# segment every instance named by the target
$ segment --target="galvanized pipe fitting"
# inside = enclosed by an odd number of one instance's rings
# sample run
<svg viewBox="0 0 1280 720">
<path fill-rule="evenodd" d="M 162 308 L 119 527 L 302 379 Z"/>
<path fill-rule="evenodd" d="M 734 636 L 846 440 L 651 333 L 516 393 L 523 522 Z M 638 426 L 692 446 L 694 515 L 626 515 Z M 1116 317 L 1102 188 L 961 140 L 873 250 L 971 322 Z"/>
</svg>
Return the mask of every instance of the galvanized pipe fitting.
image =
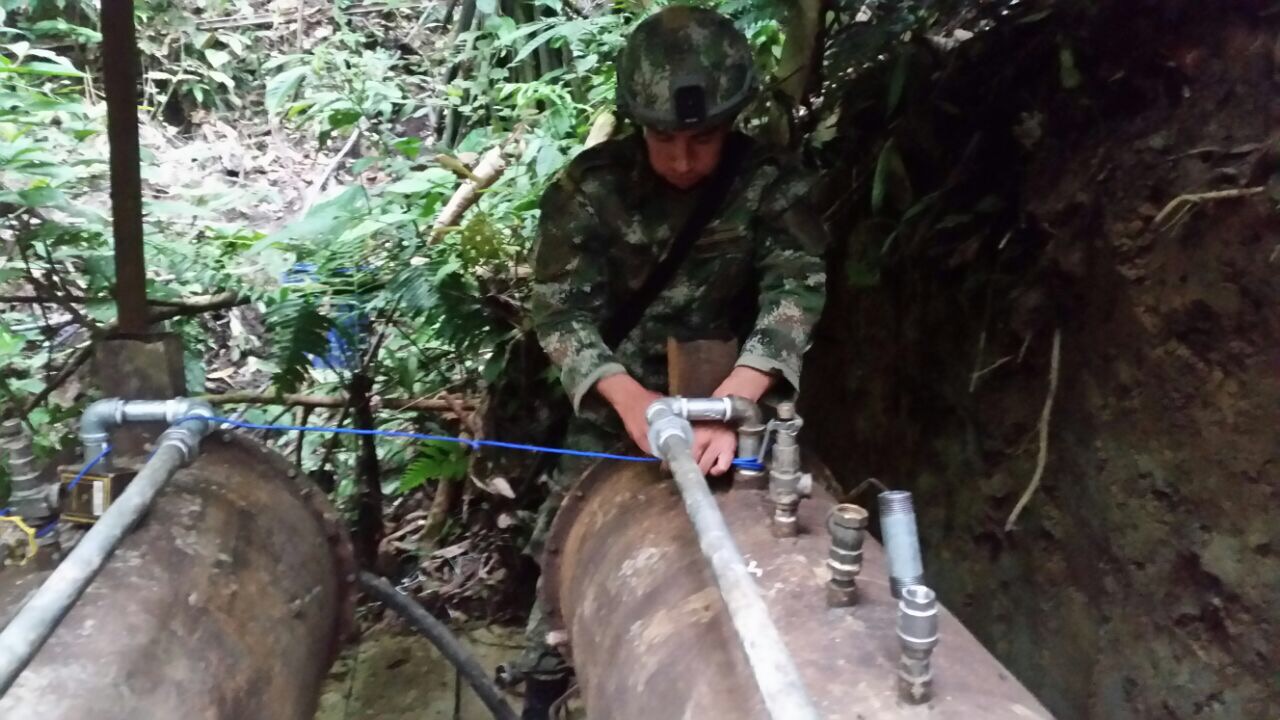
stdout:
<svg viewBox="0 0 1280 720">
<path fill-rule="evenodd" d="M 763 455 L 767 426 L 758 405 L 744 398 L 731 396 L 734 414 L 738 418 L 737 445 L 736 457 L 740 460 L 751 460 L 764 463 Z M 735 484 L 746 489 L 764 489 L 767 483 L 764 470 L 737 467 L 734 474 Z"/>
<path fill-rule="evenodd" d="M 202 435 L 211 429 L 207 421 L 190 419 L 213 417 L 213 408 L 204 402 L 185 398 L 165 400 L 123 400 L 116 397 L 93 402 L 83 413 L 80 421 L 79 434 L 84 450 L 84 462 L 89 463 L 99 456 L 109 441 L 111 430 L 128 423 L 161 422 L 171 425 L 182 419 L 187 419 L 183 426 L 197 428 Z"/>
<path fill-rule="evenodd" d="M 14 418 L 0 423 L 0 458 L 4 463 L 10 477 L 11 489 L 9 504 L 13 511 L 31 524 L 41 524 L 53 515 L 57 504 L 57 483 L 40 483 L 40 470 L 34 456 L 32 438 L 20 419 Z M 47 537 L 41 541 L 54 542 L 55 538 Z"/>
<path fill-rule="evenodd" d="M 842 504 L 834 506 L 828 518 L 828 528 L 831 538 L 831 542 L 827 564 L 831 574 L 828 584 L 827 602 L 829 607 L 849 607 L 856 604 L 856 581 L 861 569 L 863 543 L 869 515 L 862 507 L 852 504 Z"/>
<path fill-rule="evenodd" d="M 938 603 L 934 591 L 922 585 L 912 585 L 903 589 L 899 607 L 897 631 L 901 643 L 902 653 L 899 669 L 899 693 L 902 700 L 910 704 L 923 704 L 932 697 L 931 653 L 938 643 Z"/>
<path fill-rule="evenodd" d="M 672 407 L 671 398 L 654 401 L 645 414 L 650 421 L 649 439 L 656 454 L 667 461 L 704 555 L 710 566 L 731 621 L 736 631 L 769 714 L 775 720 L 817 720 L 819 715 L 804 685 L 794 660 L 788 651 L 747 566 L 692 454 L 692 430 L 687 420 Z"/>
<path fill-rule="evenodd" d="M 103 442 L 113 423 L 152 421 L 170 416 L 173 423 L 159 436 L 154 453 L 117 501 L 112 504 L 11 620 L 0 632 L 0 695 L 4 694 L 58 626 L 96 576 L 116 548 L 150 507 L 157 494 L 179 469 L 195 458 L 201 440 L 212 427 L 206 419 L 214 414 L 208 403 L 183 399 L 155 402 L 111 399 L 93 403 L 81 425 L 82 437 L 88 436 L 93 443 Z"/>
<path fill-rule="evenodd" d="M 900 598 L 903 588 L 913 585 L 924 585 L 924 576 L 916 520 L 911 493 L 906 491 L 885 491 L 878 496 L 881 526 L 884 544 L 889 563 L 891 592 L 895 598 Z"/>
<path fill-rule="evenodd" d="M 736 425 L 738 438 L 736 456 L 740 460 L 764 460 L 760 457 L 764 447 L 766 428 L 761 410 L 756 403 L 738 395 L 718 398 L 686 398 L 682 397 L 662 398 L 650 406 L 650 410 L 661 407 L 670 414 L 688 421 L 715 421 Z M 735 482 L 744 487 L 756 488 L 763 487 L 764 470 L 737 467 L 734 474 Z M 658 446 L 651 435 L 650 444 L 656 453 Z M 651 427 L 656 416 L 650 415 Z"/>
<path fill-rule="evenodd" d="M 785 402 L 778 405 L 777 418 L 773 424 L 775 437 L 769 467 L 769 494 L 774 507 L 772 526 L 774 537 L 795 537 L 798 533 L 797 511 L 802 495 L 800 465 L 800 452 L 797 436 L 804 421 L 796 414 L 793 402 Z"/>
</svg>

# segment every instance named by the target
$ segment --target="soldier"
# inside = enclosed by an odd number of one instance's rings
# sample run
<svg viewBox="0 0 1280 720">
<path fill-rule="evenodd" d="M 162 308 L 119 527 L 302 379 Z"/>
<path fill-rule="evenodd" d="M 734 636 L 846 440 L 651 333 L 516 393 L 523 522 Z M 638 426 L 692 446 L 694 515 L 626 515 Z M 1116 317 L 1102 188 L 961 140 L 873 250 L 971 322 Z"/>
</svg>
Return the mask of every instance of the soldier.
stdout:
<svg viewBox="0 0 1280 720">
<path fill-rule="evenodd" d="M 737 338 L 742 352 L 714 395 L 737 395 L 757 401 L 767 392 L 793 395 L 798 388 L 802 357 L 825 299 L 824 252 L 827 236 L 807 198 L 812 182 L 793 157 L 733 131 L 734 120 L 757 92 L 757 76 L 748 42 L 727 18 L 707 9 L 671 6 L 644 20 L 633 31 L 617 62 L 619 113 L 639 126 L 639 131 L 584 151 L 558 176 L 541 198 L 539 235 L 534 252 L 533 316 L 538 340 L 556 367 L 575 410 L 565 438 L 565 447 L 616 452 L 623 447 L 648 453 L 646 407 L 667 391 L 667 339 Z M 536 605 L 530 621 L 530 649 L 520 664 L 527 685 L 524 718 L 547 718 L 549 705 L 566 690 L 569 668 L 547 641 L 544 617 Z M 735 434 L 722 424 L 695 427 L 695 454 L 704 473 L 719 475 L 730 468 L 735 452 Z M 552 493 L 541 513 L 530 552 L 540 558 L 542 538 L 566 488 L 590 466 L 587 460 L 565 457 L 551 476 Z"/>
</svg>

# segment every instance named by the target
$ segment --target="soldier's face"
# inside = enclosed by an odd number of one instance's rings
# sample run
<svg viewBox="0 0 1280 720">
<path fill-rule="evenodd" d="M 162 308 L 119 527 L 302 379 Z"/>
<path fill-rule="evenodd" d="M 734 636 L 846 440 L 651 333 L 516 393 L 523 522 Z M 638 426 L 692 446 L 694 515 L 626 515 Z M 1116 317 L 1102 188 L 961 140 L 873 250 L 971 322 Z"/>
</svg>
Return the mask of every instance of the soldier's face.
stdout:
<svg viewBox="0 0 1280 720">
<path fill-rule="evenodd" d="M 724 144 L 730 130 L 727 126 L 692 130 L 663 131 L 647 128 L 643 129 L 650 165 L 656 173 L 674 187 L 681 189 L 690 189 L 713 173 L 720 161 Z"/>
</svg>

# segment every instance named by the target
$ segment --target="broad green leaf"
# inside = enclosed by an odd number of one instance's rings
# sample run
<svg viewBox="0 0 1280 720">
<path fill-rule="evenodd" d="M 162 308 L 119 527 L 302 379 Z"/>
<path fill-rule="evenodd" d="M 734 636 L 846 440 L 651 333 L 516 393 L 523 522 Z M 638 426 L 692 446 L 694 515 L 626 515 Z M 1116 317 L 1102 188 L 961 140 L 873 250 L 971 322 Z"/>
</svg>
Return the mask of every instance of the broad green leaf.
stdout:
<svg viewBox="0 0 1280 720">
<path fill-rule="evenodd" d="M 339 236 L 349 227 L 361 219 L 367 204 L 367 195 L 363 187 L 352 185 L 336 196 L 316 205 L 301 219 L 287 225 L 259 241 L 250 252 L 266 248 L 276 244 L 292 241 L 319 242 Z"/>
<path fill-rule="evenodd" d="M 82 78 L 86 75 L 72 67 L 52 62 L 33 62 L 20 65 L 0 65 L 0 73 L 6 73 L 55 77 L 65 77 Z"/>
<path fill-rule="evenodd" d="M 387 192 L 402 194 L 415 194 L 443 188 L 452 187 L 457 181 L 452 173 L 442 168 L 430 168 L 424 171 L 410 173 L 400 180 L 386 187 Z"/>
<path fill-rule="evenodd" d="M 204 55 L 212 67 L 219 68 L 231 60 L 231 55 L 224 51 L 211 48 L 204 51 Z"/>
<path fill-rule="evenodd" d="M 210 78 L 224 85 L 230 90 L 235 90 L 235 84 L 231 77 L 220 71 L 216 70 L 209 71 Z"/>
<path fill-rule="evenodd" d="M 230 33 L 218 33 L 217 38 L 226 45 L 237 55 L 243 55 L 245 48 L 244 40 L 238 35 Z"/>
<path fill-rule="evenodd" d="M 901 156 L 896 148 L 895 141 L 891 139 L 884 146 L 879 156 L 874 174 L 871 199 L 871 206 L 873 213 L 878 214 L 884 209 L 887 200 L 892 200 L 900 207 L 908 207 L 912 199 L 911 183 Z"/>
<path fill-rule="evenodd" d="M 11 332 L 5 328 L 0 328 L 0 359 L 22 354 L 26 344 L 24 339 L 20 336 Z"/>
<path fill-rule="evenodd" d="M 523 46 L 513 59 L 512 63 L 518 63 L 538 48 L 542 44 L 549 41 L 554 38 L 566 36 L 572 32 L 570 28 L 580 21 L 571 21 L 571 22 L 552 27 L 536 36 Z"/>
<path fill-rule="evenodd" d="M 279 112 L 287 102 L 291 101 L 304 79 L 310 75 L 311 71 L 308 66 L 300 66 L 279 73 L 267 81 L 265 93 L 265 103 L 269 112 Z"/>
<path fill-rule="evenodd" d="M 535 172 L 539 178 L 544 178 L 549 176 L 560 168 L 563 164 L 565 159 L 563 153 L 558 149 L 554 143 L 545 143 L 540 147 L 534 163 Z"/>
</svg>

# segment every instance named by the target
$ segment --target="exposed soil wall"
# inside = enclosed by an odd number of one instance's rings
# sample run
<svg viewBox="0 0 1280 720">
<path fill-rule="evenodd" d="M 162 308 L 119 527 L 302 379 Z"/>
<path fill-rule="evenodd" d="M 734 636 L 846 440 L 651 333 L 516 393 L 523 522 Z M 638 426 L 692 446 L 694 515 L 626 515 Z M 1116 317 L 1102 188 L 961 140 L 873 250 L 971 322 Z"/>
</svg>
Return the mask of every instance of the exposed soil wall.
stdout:
<svg viewBox="0 0 1280 720">
<path fill-rule="evenodd" d="M 1280 716 L 1280 197 L 1275 192 L 1280 161 L 1280 14 L 1258 2 L 1128 3 L 1002 35 L 967 57 L 926 61 L 933 100 L 951 99 L 962 112 L 950 125 L 934 120 L 933 139 L 962 146 L 967 132 L 984 135 L 974 150 L 945 152 L 936 169 L 904 149 L 908 171 L 942 186 L 949 172 L 997 193 L 1005 209 L 981 228 L 936 230 L 883 262 L 874 284 L 849 268 L 868 251 L 853 207 L 833 265 L 830 304 L 808 366 L 804 401 L 811 440 L 850 483 L 872 475 L 916 492 L 930 580 L 944 601 L 1062 718 L 1230 718 L 1270 720 Z M 1043 482 L 1011 532 L 1003 526 L 1036 470 L 1054 331 L 1061 332 L 1059 381 L 1050 418 Z M 1184 216 L 1155 217 L 1179 194 L 1266 187 L 1272 190 L 1198 204 Z M 952 204 L 971 202 L 988 191 L 952 187 Z M 983 100 L 980 84 L 1007 88 L 1003 105 Z M 1062 47 L 1069 47 L 1080 84 L 1065 76 Z M 983 68 L 983 53 L 1021 66 Z"/>
</svg>

